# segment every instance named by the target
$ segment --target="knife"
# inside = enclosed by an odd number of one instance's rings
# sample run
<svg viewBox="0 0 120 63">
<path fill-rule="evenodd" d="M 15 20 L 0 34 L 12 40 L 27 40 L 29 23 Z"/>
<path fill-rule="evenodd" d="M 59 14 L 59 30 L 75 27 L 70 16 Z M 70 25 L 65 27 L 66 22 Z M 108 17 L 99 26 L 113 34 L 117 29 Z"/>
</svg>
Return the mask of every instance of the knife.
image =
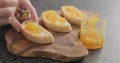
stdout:
<svg viewBox="0 0 120 63">
<path fill-rule="evenodd" d="M 30 10 L 26 10 L 22 9 L 18 6 L 16 8 L 16 14 L 15 14 L 17 19 L 21 22 L 23 22 L 23 21 L 31 19 L 31 17 Z"/>
</svg>

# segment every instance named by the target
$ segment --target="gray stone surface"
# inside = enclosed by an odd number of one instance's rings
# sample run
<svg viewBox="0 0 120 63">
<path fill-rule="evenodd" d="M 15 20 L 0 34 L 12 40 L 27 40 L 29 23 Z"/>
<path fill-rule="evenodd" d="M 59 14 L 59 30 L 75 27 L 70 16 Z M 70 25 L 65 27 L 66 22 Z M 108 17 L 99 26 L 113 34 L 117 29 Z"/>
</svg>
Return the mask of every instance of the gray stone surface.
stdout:
<svg viewBox="0 0 120 63">
<path fill-rule="evenodd" d="M 73 5 L 81 9 L 83 9 L 91 11 L 98 13 L 101 17 L 106 19 L 107 21 L 107 29 L 105 42 L 104 47 L 100 50 L 94 51 L 90 51 L 90 55 L 85 58 L 85 59 L 81 61 L 75 62 L 73 63 L 119 63 L 120 59 L 120 35 L 119 37 L 120 33 L 120 20 L 119 22 L 120 18 L 120 0 L 31 0 L 33 5 L 34 5 L 37 10 L 39 17 L 42 11 L 43 12 L 45 10 L 52 9 L 59 10 L 61 6 L 66 5 Z M 63 62 L 57 61 L 55 60 L 39 58 L 24 58 L 15 56 L 8 52 L 5 45 L 4 35 L 6 31 L 6 30 L 10 29 L 10 26 L 2 26 L 4 27 L 0 27 L 0 63 L 65 63 Z"/>
</svg>

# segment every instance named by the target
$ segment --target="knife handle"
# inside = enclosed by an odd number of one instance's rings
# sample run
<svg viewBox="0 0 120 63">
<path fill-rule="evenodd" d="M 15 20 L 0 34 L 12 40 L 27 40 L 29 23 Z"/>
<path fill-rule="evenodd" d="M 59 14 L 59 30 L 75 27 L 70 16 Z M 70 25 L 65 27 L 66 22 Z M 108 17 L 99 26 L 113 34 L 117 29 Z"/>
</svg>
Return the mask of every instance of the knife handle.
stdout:
<svg viewBox="0 0 120 63">
<path fill-rule="evenodd" d="M 31 19 L 31 17 L 30 10 L 25 10 L 21 9 L 18 5 L 16 8 L 16 17 L 20 22 L 24 22 L 23 21 Z"/>
</svg>

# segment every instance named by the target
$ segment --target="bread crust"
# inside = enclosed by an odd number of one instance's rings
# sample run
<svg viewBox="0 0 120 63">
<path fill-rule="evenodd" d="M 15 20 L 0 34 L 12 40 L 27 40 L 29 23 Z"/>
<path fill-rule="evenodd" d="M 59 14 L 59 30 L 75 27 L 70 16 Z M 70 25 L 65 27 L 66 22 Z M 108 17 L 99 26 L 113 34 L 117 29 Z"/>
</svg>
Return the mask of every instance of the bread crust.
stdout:
<svg viewBox="0 0 120 63">
<path fill-rule="evenodd" d="M 37 35 L 33 34 L 32 34 L 28 32 L 25 30 L 24 31 L 25 24 L 29 22 L 30 21 L 26 21 L 22 23 L 21 26 L 21 31 L 23 35 L 26 39 L 38 44 L 46 44 L 54 42 L 54 38 L 52 34 L 48 31 L 46 30 L 41 26 L 41 27 L 43 30 L 44 31 L 40 33 L 46 34 L 43 36 L 40 34 L 35 34 Z M 38 25 L 37 23 L 36 25 Z"/>
<path fill-rule="evenodd" d="M 44 12 L 43 11 L 41 18 L 45 26 L 49 29 L 53 31 L 60 32 L 71 32 L 72 30 L 72 28 L 69 22 L 66 22 L 67 25 L 65 26 L 61 26 L 50 23 L 45 17 L 43 17 Z"/>
</svg>

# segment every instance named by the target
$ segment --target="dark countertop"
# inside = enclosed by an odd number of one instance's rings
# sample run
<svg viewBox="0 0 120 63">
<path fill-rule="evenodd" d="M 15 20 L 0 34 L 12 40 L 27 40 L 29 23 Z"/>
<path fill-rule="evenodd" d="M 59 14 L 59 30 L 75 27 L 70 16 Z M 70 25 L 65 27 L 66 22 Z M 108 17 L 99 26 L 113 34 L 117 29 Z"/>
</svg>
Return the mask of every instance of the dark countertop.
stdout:
<svg viewBox="0 0 120 63">
<path fill-rule="evenodd" d="M 81 9 L 83 9 L 91 11 L 98 13 L 101 17 L 107 20 L 107 29 L 105 42 L 104 47 L 100 50 L 98 50 L 94 52 L 90 52 L 90 56 L 89 54 L 85 59 L 81 61 L 75 62 L 73 63 L 118 63 L 120 60 L 120 37 L 119 39 L 120 32 L 120 28 L 119 30 L 120 24 L 120 20 L 119 22 L 120 18 L 119 19 L 120 15 L 120 0 L 31 0 L 33 4 L 37 10 L 39 17 L 42 11 L 43 12 L 45 10 L 52 9 L 59 10 L 62 5 L 73 5 Z M 11 27 L 9 26 L 3 26 L 1 27 L 0 28 L 0 63 L 65 63 L 63 62 L 57 61 L 55 60 L 39 58 L 24 58 L 15 56 L 8 52 L 5 45 L 4 35 L 6 30 L 7 30 Z"/>
</svg>

